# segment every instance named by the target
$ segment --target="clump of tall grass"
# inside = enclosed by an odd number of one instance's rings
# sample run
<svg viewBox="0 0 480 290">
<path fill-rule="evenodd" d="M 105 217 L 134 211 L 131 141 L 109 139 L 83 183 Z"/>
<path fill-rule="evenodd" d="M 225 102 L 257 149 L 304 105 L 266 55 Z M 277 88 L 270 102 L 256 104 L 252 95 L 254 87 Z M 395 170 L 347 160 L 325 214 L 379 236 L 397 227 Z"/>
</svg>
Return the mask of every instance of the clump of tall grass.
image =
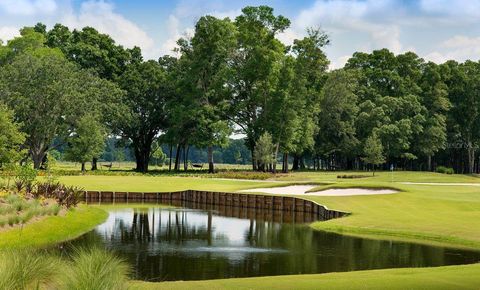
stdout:
<svg viewBox="0 0 480 290">
<path fill-rule="evenodd" d="M 35 252 L 32 250 L 16 250 L 14 251 L 6 251 L 0 252 L 0 289 L 22 290 L 25 289 L 58 289 L 60 279 L 57 274 L 61 271 L 64 263 L 58 258 L 54 256 L 39 252 Z"/>
<path fill-rule="evenodd" d="M 80 249 L 76 249 L 73 257 L 73 261 L 70 266 L 65 276 L 63 285 L 65 289 L 77 290 L 90 289 L 105 289 L 118 290 L 127 288 L 127 283 L 130 270 L 128 265 L 121 259 L 115 256 L 103 249 L 95 248 L 86 249 L 82 248 Z"/>
</svg>

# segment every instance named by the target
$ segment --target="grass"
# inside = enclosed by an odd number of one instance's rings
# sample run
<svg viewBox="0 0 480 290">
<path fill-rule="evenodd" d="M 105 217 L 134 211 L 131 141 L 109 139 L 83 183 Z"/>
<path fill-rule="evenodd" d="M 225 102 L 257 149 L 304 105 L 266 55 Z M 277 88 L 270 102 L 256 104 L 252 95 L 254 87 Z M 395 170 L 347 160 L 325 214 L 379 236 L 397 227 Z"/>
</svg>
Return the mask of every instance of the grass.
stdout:
<svg viewBox="0 0 480 290">
<path fill-rule="evenodd" d="M 70 209 L 64 216 L 49 216 L 39 221 L 30 223 L 20 228 L 14 228 L 0 232 L 0 249 L 4 249 L 38 247 L 43 247 L 57 243 L 73 239 L 91 230 L 97 225 L 102 222 L 107 218 L 108 214 L 100 208 L 94 207 L 90 207 L 82 205 L 74 209 Z"/>
<path fill-rule="evenodd" d="M 417 268 L 395 269 L 364 271 L 359 271 L 343 273 L 336 273 L 305 275 L 274 276 L 268 277 L 228 279 L 197 281 L 184 281 L 155 283 L 137 282 L 131 282 L 131 289 L 159 290 L 164 289 L 174 290 L 177 289 L 195 289 L 199 290 L 203 289 L 207 290 L 212 289 L 383 289 L 477 289 L 480 284 L 480 264 L 474 265 L 441 267 L 431 268 Z"/>
<path fill-rule="evenodd" d="M 1 229 L 7 226 L 15 226 L 19 224 L 25 224 L 33 218 L 51 215 L 56 215 L 60 212 L 61 208 L 54 200 L 47 200 L 42 203 L 36 199 L 32 199 L 28 200 L 19 195 L 11 194 L 0 198 L 0 229 Z"/>
<path fill-rule="evenodd" d="M 46 251 L 32 250 L 11 250 L 0 252 L 0 289 L 24 290 L 35 289 L 67 289 L 71 290 L 90 289 L 114 290 L 127 289 L 127 284 L 129 272 L 129 267 L 125 262 L 106 250 L 95 248 L 89 249 L 77 249 L 72 257 L 54 255 Z"/>
<path fill-rule="evenodd" d="M 237 190 L 271 185 L 271 182 L 254 181 L 232 180 L 219 179 L 195 177 L 154 176 L 64 176 L 59 179 L 63 184 L 72 185 L 77 185 L 87 190 L 122 191 L 151 192 L 178 191 L 192 189 L 211 191 L 237 191 Z"/>
<path fill-rule="evenodd" d="M 70 267 L 65 276 L 64 281 L 63 288 L 71 290 L 98 289 L 126 289 L 126 285 L 130 271 L 129 266 L 121 259 L 104 250 L 96 248 L 92 248 L 90 249 L 77 249 Z"/>
</svg>

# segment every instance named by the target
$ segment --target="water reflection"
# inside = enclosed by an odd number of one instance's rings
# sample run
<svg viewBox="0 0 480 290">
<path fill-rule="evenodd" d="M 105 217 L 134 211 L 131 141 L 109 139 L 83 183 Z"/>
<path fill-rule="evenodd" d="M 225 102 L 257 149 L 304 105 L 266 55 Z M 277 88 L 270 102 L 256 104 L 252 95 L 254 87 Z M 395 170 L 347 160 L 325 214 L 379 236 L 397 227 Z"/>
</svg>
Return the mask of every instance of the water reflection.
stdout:
<svg viewBox="0 0 480 290">
<path fill-rule="evenodd" d="M 72 242 L 76 245 L 102 245 L 114 250 L 127 259 L 132 265 L 135 278 L 152 281 L 173 280 L 193 280 L 238 277 L 331 272 L 382 268 L 435 266 L 479 262 L 480 252 L 475 252 L 386 241 L 376 241 L 349 237 L 311 230 L 307 225 L 281 221 L 271 213 L 254 212 L 250 209 L 223 210 L 218 208 L 209 210 L 165 209 L 152 207 L 148 209 L 120 209 L 111 211 L 108 220 L 93 231 Z"/>
</svg>

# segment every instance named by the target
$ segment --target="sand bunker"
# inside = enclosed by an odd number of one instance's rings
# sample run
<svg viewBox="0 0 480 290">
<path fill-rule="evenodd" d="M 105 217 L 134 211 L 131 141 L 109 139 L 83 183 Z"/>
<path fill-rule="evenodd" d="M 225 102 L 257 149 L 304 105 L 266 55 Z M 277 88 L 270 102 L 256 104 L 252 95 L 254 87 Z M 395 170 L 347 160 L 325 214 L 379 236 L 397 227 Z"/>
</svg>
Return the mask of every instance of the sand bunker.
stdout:
<svg viewBox="0 0 480 290">
<path fill-rule="evenodd" d="M 280 187 L 266 188 L 259 188 L 244 190 L 239 191 L 242 192 L 257 192 L 273 194 L 297 195 L 322 196 L 343 196 L 366 195 L 392 194 L 399 192 L 391 189 L 376 189 L 354 188 L 333 188 L 320 191 L 312 192 L 306 192 L 318 186 L 316 185 L 293 185 L 291 186 Z"/>
</svg>

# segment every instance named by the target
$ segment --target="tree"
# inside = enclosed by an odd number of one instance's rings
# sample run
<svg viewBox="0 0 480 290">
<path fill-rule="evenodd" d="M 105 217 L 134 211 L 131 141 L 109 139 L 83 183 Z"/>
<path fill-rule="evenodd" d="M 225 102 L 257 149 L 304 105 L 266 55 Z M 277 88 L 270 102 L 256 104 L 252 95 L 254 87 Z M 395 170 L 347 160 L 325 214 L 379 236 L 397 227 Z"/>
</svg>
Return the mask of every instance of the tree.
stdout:
<svg viewBox="0 0 480 290">
<path fill-rule="evenodd" d="M 448 95 L 452 105 L 449 116 L 450 130 L 454 139 L 451 141 L 460 143 L 462 151 L 467 153 L 466 172 L 472 174 L 475 170 L 475 152 L 480 143 L 480 124 L 479 120 L 480 116 L 480 63 L 471 61 L 467 61 L 463 64 L 459 64 L 454 61 L 449 61 L 442 66 L 447 70 L 446 83 L 448 87 Z M 462 172 L 465 170 L 462 167 Z"/>
<path fill-rule="evenodd" d="M 274 158 L 274 153 L 275 149 L 272 141 L 272 137 L 267 131 L 261 135 L 256 144 L 254 154 L 255 158 L 258 162 L 259 170 L 265 171 L 271 168 L 273 162 L 277 162 Z"/>
<path fill-rule="evenodd" d="M 163 152 L 162 148 L 158 142 L 154 142 L 152 148 L 152 158 L 157 166 L 162 166 L 166 160 L 167 157 L 165 153 Z"/>
<path fill-rule="evenodd" d="M 318 124 L 319 132 L 316 136 L 316 150 L 318 154 L 328 157 L 334 156 L 337 153 L 350 158 L 354 157 L 359 153 L 357 149 L 359 142 L 356 136 L 356 120 L 359 112 L 357 95 L 358 85 L 356 74 L 351 72 L 341 69 L 330 72 L 327 80 L 322 90 L 322 95 L 320 103 L 320 113 L 318 117 Z"/>
<path fill-rule="evenodd" d="M 124 114 L 123 118 L 116 120 L 116 127 L 122 137 L 129 139 L 132 143 L 133 148 L 136 160 L 136 171 L 147 173 L 151 153 L 151 147 L 154 140 L 159 135 L 160 131 L 166 129 L 167 119 L 166 104 L 173 91 L 172 84 L 167 81 L 166 71 L 158 62 L 150 60 L 142 63 L 134 63 L 130 65 L 120 78 L 119 82 L 122 88 L 127 92 L 123 101 L 128 108 Z"/>
<path fill-rule="evenodd" d="M 79 119 L 74 132 L 68 143 L 68 147 L 65 153 L 68 160 L 81 163 L 81 168 L 82 172 L 85 172 L 85 163 L 96 157 L 100 156 L 103 151 L 105 146 L 106 132 L 105 130 L 95 117 L 91 115 L 86 115 Z"/>
<path fill-rule="evenodd" d="M 14 122 L 14 116 L 13 111 L 9 110 L 5 105 L 0 103 L 0 168 L 1 168 L 8 164 L 12 164 L 19 161 L 23 157 L 22 155 L 26 153 L 22 148 L 22 146 L 25 140 L 25 134 L 20 131 L 20 125 Z"/>
<path fill-rule="evenodd" d="M 79 65 L 81 68 L 88 69 L 94 72 L 100 77 L 117 83 L 119 77 L 125 70 L 128 64 L 133 63 L 138 63 L 142 61 L 141 49 L 137 47 L 130 49 L 126 49 L 116 43 L 109 35 L 103 34 L 91 27 L 85 27 L 80 30 L 76 30 L 70 31 L 69 28 L 61 24 L 57 24 L 48 32 L 42 23 L 35 25 L 35 30 L 45 35 L 47 46 L 60 49 L 67 59 Z M 100 120 L 105 127 L 113 131 L 113 120 L 117 118 L 122 118 L 123 109 L 122 104 L 109 100 L 104 100 L 104 102 L 100 103 L 98 108 Z M 97 170 L 97 158 L 92 159 L 92 170 Z"/>
<path fill-rule="evenodd" d="M 55 148 L 51 147 L 55 139 L 66 141 L 74 129 L 78 116 L 88 113 L 97 112 L 103 101 L 118 98 L 122 92 L 115 85 L 108 81 L 99 78 L 87 71 L 82 70 L 64 58 L 57 49 L 42 48 L 35 50 L 30 50 L 14 57 L 11 62 L 4 66 L 0 72 L 0 99 L 11 108 L 15 108 L 15 120 L 21 123 L 21 130 L 27 134 L 26 145 L 33 160 L 34 168 L 39 169 L 48 151 Z"/>
<path fill-rule="evenodd" d="M 208 149 L 208 155 L 209 173 L 214 173 L 213 146 L 223 146 L 231 132 L 227 119 L 228 99 L 231 91 L 227 85 L 232 70 L 229 64 L 234 52 L 236 41 L 236 28 L 229 18 L 221 19 L 210 16 L 204 16 L 199 19 L 195 27 L 195 33 L 190 41 L 183 39 L 179 39 L 180 51 L 188 66 L 188 70 L 186 74 L 186 83 L 189 87 L 188 91 L 193 95 L 192 101 L 196 104 L 193 110 L 200 110 L 200 119 L 198 123 L 200 133 L 199 139 L 195 141 L 197 145 L 205 145 Z"/>
<path fill-rule="evenodd" d="M 264 130 L 265 125 L 261 116 L 269 110 L 268 104 L 277 82 L 282 60 L 286 51 L 285 47 L 275 36 L 289 27 L 290 21 L 282 16 L 274 16 L 272 7 L 264 6 L 253 7 L 249 6 L 242 9 L 242 14 L 236 18 L 235 22 L 238 32 L 236 52 L 232 60 L 234 71 L 232 82 L 233 92 L 231 101 L 232 107 L 231 119 L 236 123 L 242 133 L 246 135 L 246 142 L 253 156 L 256 142 Z M 256 159 L 252 158 L 252 169 L 257 169 Z"/>
<path fill-rule="evenodd" d="M 383 147 L 381 142 L 376 133 L 373 133 L 373 134 L 369 136 L 365 142 L 365 144 L 363 150 L 364 156 L 362 159 L 365 163 L 370 164 L 373 166 L 373 177 L 375 173 L 375 166 L 378 165 L 382 164 L 385 162 L 385 158 L 383 154 Z"/>
<path fill-rule="evenodd" d="M 314 146 L 314 137 L 318 129 L 317 125 L 320 108 L 319 106 L 321 95 L 321 90 L 326 79 L 326 72 L 328 68 L 329 62 L 323 50 L 324 47 L 329 44 L 328 36 L 322 31 L 318 29 L 308 29 L 306 38 L 295 40 L 292 50 L 296 57 L 294 92 L 293 98 L 301 100 L 301 106 L 297 113 L 301 116 L 302 121 L 297 129 L 295 141 L 293 144 L 294 162 L 292 169 L 296 170 L 303 166 L 303 161 L 301 165 L 302 155 L 307 151 L 312 151 Z"/>
</svg>

